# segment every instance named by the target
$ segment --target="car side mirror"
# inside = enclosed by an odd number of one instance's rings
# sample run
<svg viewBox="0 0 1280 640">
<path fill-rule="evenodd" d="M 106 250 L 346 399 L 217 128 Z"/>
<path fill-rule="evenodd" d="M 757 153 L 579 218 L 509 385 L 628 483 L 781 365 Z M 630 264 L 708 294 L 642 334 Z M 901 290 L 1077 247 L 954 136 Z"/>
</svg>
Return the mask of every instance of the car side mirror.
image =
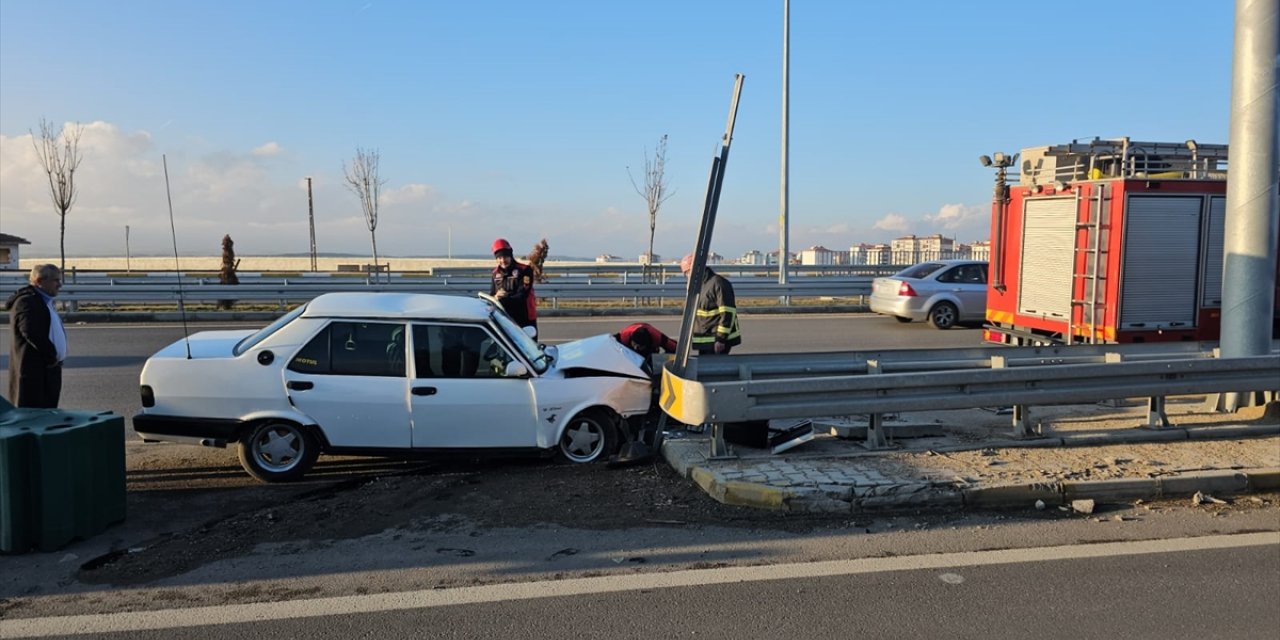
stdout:
<svg viewBox="0 0 1280 640">
<path fill-rule="evenodd" d="M 528 375 L 528 370 L 521 362 L 512 361 L 507 364 L 504 373 L 504 377 L 524 377 Z"/>
<path fill-rule="evenodd" d="M 537 331 L 536 327 L 532 326 L 526 326 L 521 329 L 531 338 L 537 338 Z"/>
</svg>

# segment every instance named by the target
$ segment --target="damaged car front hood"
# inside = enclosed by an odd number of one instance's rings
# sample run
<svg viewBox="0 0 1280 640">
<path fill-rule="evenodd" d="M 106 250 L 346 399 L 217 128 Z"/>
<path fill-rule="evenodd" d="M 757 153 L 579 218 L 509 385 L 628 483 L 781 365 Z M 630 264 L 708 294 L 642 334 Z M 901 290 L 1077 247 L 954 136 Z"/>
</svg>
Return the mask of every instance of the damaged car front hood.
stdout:
<svg viewBox="0 0 1280 640">
<path fill-rule="evenodd" d="M 564 343 L 557 346 L 558 353 L 553 367 L 567 376 L 595 373 L 602 375 L 615 375 L 649 380 L 649 376 L 641 367 L 643 358 L 608 335 L 602 335 Z"/>
</svg>

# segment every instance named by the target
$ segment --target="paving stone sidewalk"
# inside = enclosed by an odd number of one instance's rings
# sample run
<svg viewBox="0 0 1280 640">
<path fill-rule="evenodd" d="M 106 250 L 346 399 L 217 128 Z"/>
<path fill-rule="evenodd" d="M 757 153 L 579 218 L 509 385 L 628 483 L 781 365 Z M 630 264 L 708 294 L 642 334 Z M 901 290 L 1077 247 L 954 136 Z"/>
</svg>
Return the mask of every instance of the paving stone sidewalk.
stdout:
<svg viewBox="0 0 1280 640">
<path fill-rule="evenodd" d="M 903 414 L 885 422 L 887 432 L 914 436 L 894 438 L 886 450 L 869 450 L 864 447 L 865 417 L 815 419 L 817 438 L 776 455 L 766 450 L 731 444 L 731 457 L 711 459 L 709 433 L 671 432 L 661 453 L 679 471 L 720 502 L 796 512 L 847 512 L 899 508 L 1032 507 L 1040 500 L 1046 506 L 1069 504 L 1074 500 L 1125 501 L 1166 497 L 1280 491 L 1280 411 L 1254 406 L 1229 415 L 1208 410 L 1202 397 L 1171 398 L 1166 408 L 1172 427 L 1157 429 L 1137 427 L 1147 419 L 1145 402 L 1123 406 L 1095 405 L 1034 409 L 1032 414 L 1043 433 L 1035 438 L 1013 438 L 1011 417 L 994 411 L 974 410 Z"/>
</svg>

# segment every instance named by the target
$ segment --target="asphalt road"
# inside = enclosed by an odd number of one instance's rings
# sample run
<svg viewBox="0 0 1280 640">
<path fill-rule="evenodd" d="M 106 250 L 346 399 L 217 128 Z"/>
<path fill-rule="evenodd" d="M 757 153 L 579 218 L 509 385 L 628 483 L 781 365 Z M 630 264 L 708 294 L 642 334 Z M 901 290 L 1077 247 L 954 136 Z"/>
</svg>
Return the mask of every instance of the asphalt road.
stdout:
<svg viewBox="0 0 1280 640">
<path fill-rule="evenodd" d="M 183 325 L 170 323 L 141 325 L 85 324 L 68 326 L 69 357 L 65 366 L 61 408 L 80 410 L 108 410 L 129 418 L 141 409 L 137 384 L 146 357 L 183 336 Z M 742 318 L 744 345 L 734 353 L 833 351 L 878 348 L 929 348 L 974 346 L 982 344 L 981 329 L 960 328 L 938 331 L 923 323 L 901 324 L 890 318 L 867 314 L 845 315 L 747 315 Z M 670 335 L 678 335 L 680 319 L 669 316 L 652 317 L 546 318 L 539 321 L 543 342 L 553 343 L 616 331 L 633 322 L 649 322 Z M 0 387 L 7 396 L 9 336 L 7 329 L 0 338 Z M 262 327 L 265 323 L 229 324 L 189 323 L 190 332 L 215 329 Z"/>
<path fill-rule="evenodd" d="M 24 632 L 48 637 L 88 631 L 96 638 L 164 639 L 225 638 L 503 638 L 556 639 L 568 637 L 663 638 L 947 638 L 1274 638 L 1280 615 L 1273 598 L 1280 584 L 1279 535 L 1270 533 L 886 558 L 616 576 L 373 595 L 346 598 L 105 615 L 91 618 L 15 620 L 9 630 L 0 622 L 0 638 Z"/>
</svg>

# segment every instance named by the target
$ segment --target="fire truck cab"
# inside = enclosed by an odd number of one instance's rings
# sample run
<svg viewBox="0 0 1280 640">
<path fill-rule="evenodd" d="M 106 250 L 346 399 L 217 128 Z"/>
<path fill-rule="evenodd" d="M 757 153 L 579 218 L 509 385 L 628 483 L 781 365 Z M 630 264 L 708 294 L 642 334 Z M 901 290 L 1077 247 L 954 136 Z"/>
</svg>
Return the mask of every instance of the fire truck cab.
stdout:
<svg viewBox="0 0 1280 640">
<path fill-rule="evenodd" d="M 1004 171 L 998 173 L 992 220 L 992 250 L 984 337 L 991 342 L 1013 345 L 1216 340 L 1219 332 L 1222 294 L 1227 145 L 1136 142 L 1121 138 L 1022 149 L 1017 184 L 1003 184 Z"/>
</svg>

